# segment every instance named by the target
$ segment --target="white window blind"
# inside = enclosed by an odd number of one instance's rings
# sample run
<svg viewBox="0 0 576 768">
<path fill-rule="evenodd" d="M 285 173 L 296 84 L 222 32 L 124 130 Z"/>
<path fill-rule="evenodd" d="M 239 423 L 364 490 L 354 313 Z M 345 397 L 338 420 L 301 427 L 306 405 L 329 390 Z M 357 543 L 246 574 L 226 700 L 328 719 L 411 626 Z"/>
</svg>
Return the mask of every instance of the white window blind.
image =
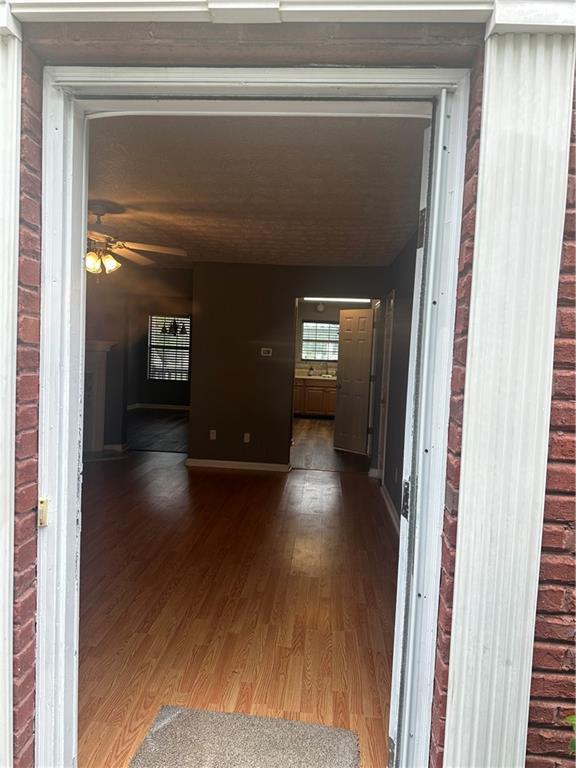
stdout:
<svg viewBox="0 0 576 768">
<path fill-rule="evenodd" d="M 339 323 L 313 322 L 304 321 L 303 324 L 301 359 L 313 361 L 338 361 L 339 336 Z"/>
<path fill-rule="evenodd" d="M 148 342 L 148 379 L 180 381 L 189 381 L 190 354 L 190 318 L 185 316 L 166 316 L 150 315 L 149 319 Z"/>
</svg>

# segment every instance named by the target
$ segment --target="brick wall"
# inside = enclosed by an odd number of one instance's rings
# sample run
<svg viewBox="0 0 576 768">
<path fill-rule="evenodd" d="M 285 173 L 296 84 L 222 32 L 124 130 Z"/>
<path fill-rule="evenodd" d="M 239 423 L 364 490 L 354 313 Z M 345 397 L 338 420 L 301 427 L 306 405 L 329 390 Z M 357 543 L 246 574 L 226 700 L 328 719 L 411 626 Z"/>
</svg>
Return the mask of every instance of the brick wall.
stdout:
<svg viewBox="0 0 576 768">
<path fill-rule="evenodd" d="M 25 49 L 23 59 L 22 98 L 20 244 L 18 306 L 17 380 L 16 401 L 16 465 L 14 595 L 14 768 L 30 768 L 34 761 L 35 646 L 36 582 L 36 534 L 39 347 L 40 310 L 39 303 L 40 293 L 41 129 L 41 67 L 34 54 Z"/>
<path fill-rule="evenodd" d="M 563 721 L 567 715 L 575 712 L 574 653 L 575 612 L 576 607 L 575 515 L 576 402 L 575 396 L 576 330 L 575 288 L 576 250 L 576 109 L 573 118 L 565 232 L 559 284 L 546 500 L 534 650 L 531 698 L 526 765 L 530 768 L 568 768 L 575 763 L 568 755 L 569 731 Z"/>
<path fill-rule="evenodd" d="M 430 761 L 431 768 L 438 768 L 442 765 L 447 696 L 448 676 L 455 556 L 461 445 L 469 307 L 471 290 L 478 171 L 484 55 L 481 50 L 475 58 L 471 75 L 466 167 L 457 295 L 457 304 L 454 341 L 447 465 L 442 558 L 432 722 Z"/>
</svg>

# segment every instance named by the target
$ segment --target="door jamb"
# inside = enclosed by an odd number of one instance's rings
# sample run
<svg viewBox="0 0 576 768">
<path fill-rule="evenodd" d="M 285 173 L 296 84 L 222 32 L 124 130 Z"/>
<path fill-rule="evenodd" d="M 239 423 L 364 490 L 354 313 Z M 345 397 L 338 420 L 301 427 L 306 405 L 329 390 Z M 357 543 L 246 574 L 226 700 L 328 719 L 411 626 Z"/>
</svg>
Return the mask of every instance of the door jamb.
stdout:
<svg viewBox="0 0 576 768">
<path fill-rule="evenodd" d="M 359 101 L 352 115 L 373 116 L 363 105 L 380 103 L 379 117 L 386 116 L 386 99 L 428 100 L 442 98 L 450 114 L 450 135 L 446 138 L 447 170 L 435 188 L 442 201 L 442 262 L 446 268 L 437 274 L 444 301 L 438 303 L 437 316 L 442 318 L 441 332 L 428 338 L 430 359 L 441 363 L 426 385 L 448 402 L 451 365 L 451 352 L 464 173 L 468 95 L 468 70 L 427 69 L 299 68 L 287 69 L 195 69 L 78 67 L 45 68 L 44 98 L 41 376 L 39 471 L 40 494 L 50 499 L 49 523 L 38 536 L 37 765 L 75 765 L 76 755 L 78 597 L 82 431 L 84 295 L 85 287 L 83 253 L 85 240 L 87 120 L 106 114 L 198 114 L 197 99 L 208 94 L 225 99 L 232 94 L 258 102 L 251 112 L 243 101 L 227 102 L 220 114 L 276 114 L 273 99 L 284 96 L 312 99 L 322 96 Z M 414 502 L 440 527 L 446 462 L 429 480 L 434 489 L 424 489 Z M 428 660 L 435 650 L 436 621 L 420 629 L 410 651 Z M 430 429 L 435 431 L 437 452 L 446 455 L 448 409 L 427 414 Z M 429 588 L 429 603 L 438 603 L 439 566 Z M 426 541 L 433 562 L 439 562 L 440 537 Z M 301 101 L 298 114 L 316 115 L 314 101 Z M 421 718 L 426 733 L 420 734 L 422 743 L 429 741 L 430 711 Z M 430 493 L 437 502 L 424 504 Z M 419 438 L 415 450 L 424 448 Z M 421 764 L 420 757 L 410 764 Z"/>
</svg>

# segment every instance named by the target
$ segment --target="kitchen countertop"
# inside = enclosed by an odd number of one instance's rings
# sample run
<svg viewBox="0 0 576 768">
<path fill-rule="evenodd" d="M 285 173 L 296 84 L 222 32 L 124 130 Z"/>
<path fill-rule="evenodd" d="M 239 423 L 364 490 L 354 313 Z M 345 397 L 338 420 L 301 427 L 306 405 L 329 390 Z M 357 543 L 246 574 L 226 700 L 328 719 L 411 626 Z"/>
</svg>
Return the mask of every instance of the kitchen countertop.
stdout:
<svg viewBox="0 0 576 768">
<path fill-rule="evenodd" d="M 336 382 L 338 377 L 334 376 L 328 376 L 330 377 L 319 375 L 297 374 L 295 376 L 296 379 L 305 380 L 319 380 L 329 382 Z"/>
</svg>

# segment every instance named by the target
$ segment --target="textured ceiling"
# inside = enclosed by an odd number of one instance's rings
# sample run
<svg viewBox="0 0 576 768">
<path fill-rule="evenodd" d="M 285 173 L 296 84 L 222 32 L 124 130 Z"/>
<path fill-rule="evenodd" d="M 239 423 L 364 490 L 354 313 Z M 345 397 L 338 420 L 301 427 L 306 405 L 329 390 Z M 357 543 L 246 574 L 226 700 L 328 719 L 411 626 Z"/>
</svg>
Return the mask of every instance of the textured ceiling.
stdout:
<svg viewBox="0 0 576 768">
<path fill-rule="evenodd" d="M 417 228 L 423 122 L 417 119 L 226 117 L 115 117 L 91 122 L 89 196 L 126 206 L 125 212 L 104 217 L 105 228 L 117 238 L 180 247 L 188 251 L 188 259 L 160 256 L 157 263 L 168 266 L 187 266 L 182 262 L 207 261 L 288 264 L 357 265 L 383 265 L 391 262 Z"/>
</svg>

